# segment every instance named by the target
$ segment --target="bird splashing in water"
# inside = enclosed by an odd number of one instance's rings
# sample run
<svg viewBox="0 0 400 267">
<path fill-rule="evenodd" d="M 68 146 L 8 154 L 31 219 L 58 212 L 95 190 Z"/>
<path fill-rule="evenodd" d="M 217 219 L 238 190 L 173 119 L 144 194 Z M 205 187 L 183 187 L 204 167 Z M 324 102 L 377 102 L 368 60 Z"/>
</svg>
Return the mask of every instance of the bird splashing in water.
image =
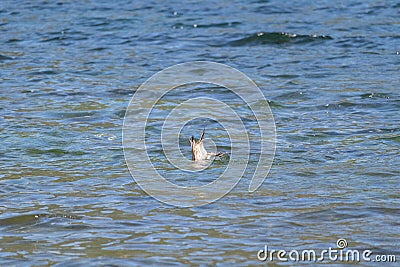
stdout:
<svg viewBox="0 0 400 267">
<path fill-rule="evenodd" d="M 225 154 L 221 152 L 215 153 L 208 153 L 204 147 L 204 141 L 205 129 L 204 129 L 199 140 L 197 142 L 194 137 L 193 135 L 189 140 L 191 145 L 192 159 L 194 161 L 206 160 L 210 159 L 214 157 L 220 157 L 224 155 Z"/>
</svg>

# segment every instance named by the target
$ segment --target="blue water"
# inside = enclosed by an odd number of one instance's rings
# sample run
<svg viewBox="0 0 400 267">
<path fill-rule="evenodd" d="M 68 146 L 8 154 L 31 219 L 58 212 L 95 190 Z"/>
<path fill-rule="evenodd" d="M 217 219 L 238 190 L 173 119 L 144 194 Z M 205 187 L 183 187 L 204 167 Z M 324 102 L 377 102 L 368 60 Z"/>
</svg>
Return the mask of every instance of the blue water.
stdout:
<svg viewBox="0 0 400 267">
<path fill-rule="evenodd" d="M 12 266 L 133 266 L 192 265 L 243 266 L 266 264 L 257 260 L 257 251 L 266 246 L 277 249 L 335 249 L 337 238 L 345 238 L 352 249 L 371 249 L 374 255 L 400 255 L 399 193 L 400 183 L 400 97 L 399 84 L 400 62 L 400 5 L 395 1 L 274 1 L 165 1 L 5 1 L 0 3 L 0 133 L 0 264 Z M 277 145 L 273 168 L 262 186 L 254 193 L 247 193 L 249 180 L 244 178 L 230 194 L 212 204 L 193 208 L 179 208 L 163 204 L 144 193 L 130 176 L 122 149 L 122 126 L 126 108 L 136 89 L 153 74 L 171 65 L 196 60 L 208 60 L 226 64 L 243 72 L 256 82 L 268 100 L 276 123 Z M 224 130 L 212 123 L 209 136 L 223 148 L 230 148 Z M 164 102 L 165 114 L 178 103 L 187 100 L 186 94 L 177 94 Z M 204 121 L 194 122 L 195 136 L 203 129 Z M 207 169 L 207 175 L 220 172 L 223 164 Z M 202 87 L 200 94 L 214 96 L 213 88 Z M 302 263 L 274 261 L 276 265 L 298 265 Z M 209 182 L 209 178 L 199 175 L 199 183 Z M 177 183 L 197 183 L 182 177 Z M 226 101 L 237 102 L 227 94 Z"/>
</svg>

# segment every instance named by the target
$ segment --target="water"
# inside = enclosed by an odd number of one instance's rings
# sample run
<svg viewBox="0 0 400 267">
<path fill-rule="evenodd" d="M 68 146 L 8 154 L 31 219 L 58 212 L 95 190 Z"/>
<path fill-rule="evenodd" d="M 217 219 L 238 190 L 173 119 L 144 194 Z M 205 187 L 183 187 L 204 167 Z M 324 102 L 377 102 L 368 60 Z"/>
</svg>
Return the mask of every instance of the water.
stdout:
<svg viewBox="0 0 400 267">
<path fill-rule="evenodd" d="M 276 249 L 320 249 L 335 248 L 337 238 L 346 238 L 350 248 L 369 249 L 375 254 L 400 254 L 399 205 L 400 134 L 399 123 L 400 94 L 398 86 L 400 65 L 399 4 L 394 1 L 316 1 L 252 1 L 166 2 L 117 1 L 18 1 L 2 1 L 0 8 L 0 61 L 1 67 L 0 116 L 1 145 L 0 200 L 0 262 L 12 266 L 96 266 L 100 264 L 116 266 L 170 265 L 179 266 L 195 265 L 244 266 L 260 264 L 256 253 L 266 245 Z M 160 203 L 144 193 L 130 176 L 123 156 L 121 130 L 126 107 L 136 88 L 154 73 L 174 64 L 195 60 L 207 60 L 227 64 L 243 72 L 257 83 L 269 101 L 276 122 L 277 136 L 276 156 L 270 174 L 258 191 L 247 194 L 249 179 L 243 179 L 231 193 L 215 203 L 201 207 L 182 209 Z M 230 147 L 225 131 L 210 121 L 210 136 L 221 148 Z M 166 97 L 165 112 L 188 96 Z M 198 135 L 205 122 L 192 123 L 184 134 Z M 218 173 L 224 165 L 213 165 L 207 174 Z M 200 94 L 213 95 L 213 87 L 203 87 Z M 211 177 L 199 175 L 199 183 L 209 182 Z M 194 182 L 188 178 L 181 178 L 176 183 Z M 190 145 L 182 142 L 182 149 Z"/>
</svg>

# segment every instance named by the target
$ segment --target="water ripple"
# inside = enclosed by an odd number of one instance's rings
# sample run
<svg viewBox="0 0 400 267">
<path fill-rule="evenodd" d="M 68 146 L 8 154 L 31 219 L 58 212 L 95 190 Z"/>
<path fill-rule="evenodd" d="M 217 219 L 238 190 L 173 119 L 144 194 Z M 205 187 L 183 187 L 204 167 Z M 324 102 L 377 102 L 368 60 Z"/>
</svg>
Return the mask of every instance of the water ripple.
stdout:
<svg viewBox="0 0 400 267">
<path fill-rule="evenodd" d="M 318 41 L 328 40 L 332 40 L 333 38 L 329 36 L 323 35 L 305 35 L 295 34 L 283 32 L 257 32 L 259 33 L 252 34 L 248 36 L 229 42 L 228 45 L 233 46 L 244 46 L 265 45 L 269 45 L 288 44 L 286 43 L 295 44 L 301 44 L 313 42 Z"/>
</svg>

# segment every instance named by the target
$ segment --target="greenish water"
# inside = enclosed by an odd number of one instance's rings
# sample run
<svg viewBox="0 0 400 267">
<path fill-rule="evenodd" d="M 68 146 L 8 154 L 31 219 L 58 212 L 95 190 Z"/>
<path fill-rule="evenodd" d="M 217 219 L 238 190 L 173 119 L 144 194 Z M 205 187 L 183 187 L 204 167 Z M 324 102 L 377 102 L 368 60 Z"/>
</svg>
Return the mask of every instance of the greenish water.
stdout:
<svg viewBox="0 0 400 267">
<path fill-rule="evenodd" d="M 335 248 L 337 238 L 345 238 L 352 249 L 371 249 L 374 255 L 396 255 L 399 261 L 400 118 L 399 70 L 400 66 L 399 4 L 394 2 L 350 1 L 345 3 L 296 1 L 269 1 L 192 3 L 188 2 L 148 3 L 121 1 L 65 1 L 3 1 L 0 7 L 0 133 L 0 264 L 12 266 L 159 266 L 258 265 L 257 252 L 266 245 L 275 249 L 320 249 Z M 249 177 L 254 168 L 251 163 L 244 177 L 233 191 L 215 203 L 201 207 L 182 209 L 160 203 L 144 193 L 130 176 L 122 150 L 122 126 L 126 108 L 136 89 L 154 73 L 174 64 L 195 60 L 207 60 L 227 64 L 243 72 L 255 81 L 268 100 L 275 119 L 277 132 L 277 149 L 271 172 L 259 190 L 248 194 Z M 224 164 L 217 164 L 195 178 L 174 175 L 174 170 L 160 169 L 178 184 L 205 184 L 224 169 Z M 246 106 L 232 95 L 218 92 L 211 86 L 203 86 L 192 94 L 223 99 L 246 113 Z M 208 122 L 208 137 L 227 151 L 230 146 L 226 133 L 216 122 Z M 163 116 L 179 102 L 187 100 L 187 95 L 178 93 L 164 98 L 154 116 Z M 182 134 L 181 150 L 190 149 L 186 135 L 198 135 L 205 121 L 195 120 Z M 156 157 L 154 165 L 161 166 L 160 147 L 155 145 L 150 152 Z M 270 265 L 302 265 L 294 262 L 274 262 Z M 159 135 L 158 123 L 150 130 Z M 367 266 L 380 264 L 361 262 Z"/>
</svg>

